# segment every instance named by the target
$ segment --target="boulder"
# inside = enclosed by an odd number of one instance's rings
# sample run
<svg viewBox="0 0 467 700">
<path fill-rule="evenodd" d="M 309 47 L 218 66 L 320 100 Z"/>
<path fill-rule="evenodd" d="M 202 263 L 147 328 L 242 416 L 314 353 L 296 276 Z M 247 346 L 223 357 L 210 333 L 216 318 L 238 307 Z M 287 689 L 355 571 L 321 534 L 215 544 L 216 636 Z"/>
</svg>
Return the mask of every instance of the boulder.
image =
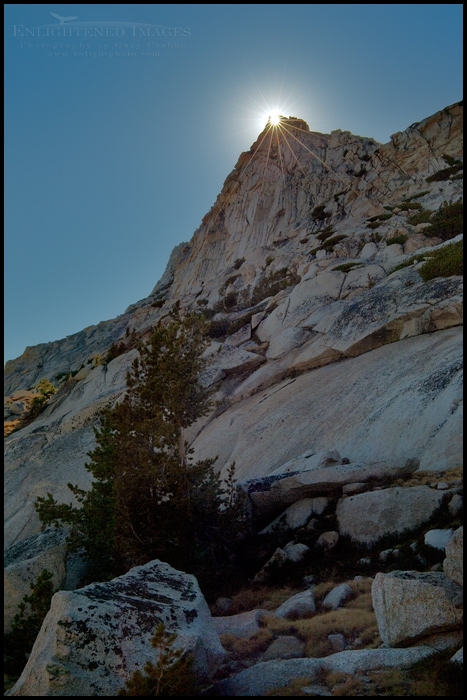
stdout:
<svg viewBox="0 0 467 700">
<path fill-rule="evenodd" d="M 287 600 L 275 611 L 274 615 L 277 617 L 289 619 L 295 619 L 308 616 L 315 614 L 316 608 L 313 591 L 313 587 L 293 596 Z"/>
<path fill-rule="evenodd" d="M 274 640 L 263 654 L 261 658 L 262 661 L 267 661 L 277 659 L 283 659 L 300 658 L 304 656 L 305 642 L 302 641 L 291 635 L 283 635 Z"/>
<path fill-rule="evenodd" d="M 218 696 L 263 696 L 270 691 L 287 685 L 297 679 L 307 677 L 312 682 L 318 679 L 323 670 L 348 674 L 362 673 L 375 670 L 389 668 L 408 668 L 419 661 L 433 654 L 434 650 L 429 647 L 419 646 L 408 649 L 371 649 L 343 651 L 324 658 L 304 658 L 261 662 L 237 674 L 215 684 L 210 694 Z"/>
<path fill-rule="evenodd" d="M 215 629 L 219 635 L 228 634 L 240 638 L 250 637 L 260 630 L 260 622 L 266 611 L 258 609 L 233 615 L 227 616 L 212 617 L 212 622 Z"/>
<path fill-rule="evenodd" d="M 328 634 L 328 640 L 330 644 L 332 651 L 335 653 L 343 651 L 346 647 L 346 643 L 344 635 L 340 633 L 336 634 Z"/>
<path fill-rule="evenodd" d="M 425 544 L 440 550 L 445 551 L 447 545 L 453 537 L 454 529 L 434 529 L 426 532 L 424 538 Z"/>
<path fill-rule="evenodd" d="M 394 571 L 388 574 L 378 573 L 372 585 L 372 599 L 380 635 L 385 645 L 392 647 L 406 647 L 419 639 L 458 628 L 462 625 L 462 590 L 445 573 L 406 571 Z"/>
<path fill-rule="evenodd" d="M 62 529 L 57 529 L 53 527 L 46 530 L 6 549 L 4 555 L 4 633 L 10 632 L 13 619 L 24 596 L 32 594 L 30 584 L 34 583 L 42 570 L 46 569 L 53 574 L 52 583 L 55 590 L 62 588 L 66 577 L 66 562 L 67 556 L 65 540 L 68 532 Z"/>
<path fill-rule="evenodd" d="M 334 588 L 327 594 L 322 602 L 322 607 L 332 610 L 335 610 L 340 607 L 353 595 L 353 591 L 349 584 L 343 583 Z"/>
<path fill-rule="evenodd" d="M 283 548 L 277 548 L 273 555 L 256 575 L 253 580 L 254 583 L 263 583 L 269 580 L 272 575 L 278 570 L 291 563 L 296 563 L 302 560 L 310 550 L 305 544 L 290 542 Z"/>
<path fill-rule="evenodd" d="M 446 558 L 444 561 L 443 565 L 445 573 L 457 584 L 462 587 L 463 585 L 463 527 L 459 527 L 455 532 L 452 538 L 446 546 Z"/>
<path fill-rule="evenodd" d="M 405 530 L 413 530 L 428 521 L 443 499 L 443 493 L 434 490 L 426 485 L 411 487 L 395 487 L 360 494 L 342 499 L 337 504 L 336 513 L 340 533 L 351 537 L 354 541 L 370 545 L 376 542 L 385 535 L 401 533 Z"/>
<path fill-rule="evenodd" d="M 8 694 L 18 696 L 72 695 L 76 696 L 115 695 L 135 670 L 142 670 L 148 661 L 156 662 L 157 654 L 150 642 L 158 623 L 162 622 L 168 631 L 178 634 L 174 646 L 190 652 L 194 660 L 194 668 L 201 678 L 210 677 L 225 655 L 213 625 L 207 604 L 194 577 L 179 571 L 157 559 L 145 565 L 133 568 L 126 574 L 106 583 L 95 583 L 72 592 L 62 591 L 54 595 L 50 610 L 45 619 L 26 666 L 18 681 Z"/>
<path fill-rule="evenodd" d="M 316 544 L 320 547 L 326 552 L 332 551 L 336 546 L 338 542 L 339 538 L 339 533 L 335 531 L 328 531 L 321 534 L 318 538 Z"/>
<path fill-rule="evenodd" d="M 288 508 L 269 525 L 260 532 L 260 534 L 267 534 L 277 529 L 284 530 L 296 530 L 306 525 L 310 518 L 314 515 L 321 515 L 328 505 L 330 501 L 327 497 L 312 498 L 302 499 L 293 504 Z"/>
</svg>

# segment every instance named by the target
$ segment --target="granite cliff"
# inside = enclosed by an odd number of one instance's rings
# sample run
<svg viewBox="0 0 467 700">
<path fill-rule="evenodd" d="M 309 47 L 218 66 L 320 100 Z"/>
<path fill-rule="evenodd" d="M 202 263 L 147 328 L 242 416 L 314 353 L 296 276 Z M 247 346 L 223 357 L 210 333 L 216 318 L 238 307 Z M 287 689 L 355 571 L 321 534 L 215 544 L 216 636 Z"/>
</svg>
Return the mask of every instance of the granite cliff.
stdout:
<svg viewBox="0 0 467 700">
<path fill-rule="evenodd" d="M 40 524 L 32 506 L 36 498 L 49 492 L 64 499 L 69 480 L 87 487 L 86 454 L 94 445 L 93 427 L 99 408 L 114 401 L 125 391 L 125 374 L 136 352 L 132 339 L 144 340 L 151 327 L 178 301 L 182 311 L 204 310 L 211 323 L 213 364 L 202 380 L 216 387 L 217 408 L 195 426 L 189 437 L 198 457 L 218 455 L 221 470 L 235 458 L 240 480 L 263 477 L 305 452 L 335 448 L 352 462 L 360 460 L 400 463 L 417 456 L 421 469 L 437 471 L 458 467 L 461 453 L 460 328 L 462 321 L 461 276 L 436 276 L 426 281 L 418 273 L 430 255 L 461 240 L 459 235 L 444 233 L 441 218 L 448 204 L 462 200 L 462 103 L 457 103 L 392 136 L 387 145 L 340 130 L 327 134 L 313 133 L 301 119 L 283 118 L 280 129 L 268 125 L 248 152 L 242 154 L 212 208 L 190 240 L 175 247 L 164 275 L 147 298 L 133 304 L 119 317 L 88 328 L 62 340 L 31 347 L 5 367 L 5 410 L 6 440 L 6 543 L 14 544 L 38 532 Z M 21 423 L 32 386 L 46 377 L 60 388 L 40 414 L 28 424 Z"/>
</svg>

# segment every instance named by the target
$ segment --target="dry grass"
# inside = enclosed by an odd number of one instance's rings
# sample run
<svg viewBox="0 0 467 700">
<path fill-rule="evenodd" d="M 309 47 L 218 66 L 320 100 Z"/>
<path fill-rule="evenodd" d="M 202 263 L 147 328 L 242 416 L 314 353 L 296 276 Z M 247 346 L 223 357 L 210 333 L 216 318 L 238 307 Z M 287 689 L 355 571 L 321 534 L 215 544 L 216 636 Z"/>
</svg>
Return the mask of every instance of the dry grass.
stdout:
<svg viewBox="0 0 467 700">
<path fill-rule="evenodd" d="M 292 680 L 289 685 L 282 687 L 274 689 L 265 693 L 264 696 L 277 696 L 281 697 L 296 696 L 309 696 L 309 694 L 302 691 L 304 687 L 314 684 L 314 679 L 309 677 L 303 677 Z"/>
<path fill-rule="evenodd" d="M 231 634 L 226 634 L 220 635 L 220 640 L 223 647 L 230 655 L 232 660 L 249 660 L 263 653 L 274 639 L 273 634 L 265 628 L 260 630 L 249 638 L 239 638 Z"/>
<path fill-rule="evenodd" d="M 430 485 L 439 483 L 444 481 L 448 483 L 452 480 L 457 480 L 463 477 L 463 467 L 460 466 L 452 470 L 436 472 L 430 471 L 419 471 L 412 474 L 410 478 L 406 479 L 401 478 L 396 480 L 393 485 L 398 486 L 409 487 L 423 485 Z"/>
<path fill-rule="evenodd" d="M 276 609 L 289 598 L 299 592 L 298 589 L 285 586 L 280 588 L 273 588 L 266 586 L 261 586 L 257 587 L 245 587 L 232 597 L 232 606 L 229 614 L 231 615 L 255 609 L 263 609 L 268 611 L 272 611 Z"/>
</svg>

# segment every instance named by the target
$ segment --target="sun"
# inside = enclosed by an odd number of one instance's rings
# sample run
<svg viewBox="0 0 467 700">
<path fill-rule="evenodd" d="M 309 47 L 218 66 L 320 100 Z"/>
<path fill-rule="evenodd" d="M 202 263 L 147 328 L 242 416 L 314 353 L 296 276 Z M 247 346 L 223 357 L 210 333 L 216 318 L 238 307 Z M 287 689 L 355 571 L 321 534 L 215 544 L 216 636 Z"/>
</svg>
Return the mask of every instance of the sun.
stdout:
<svg viewBox="0 0 467 700">
<path fill-rule="evenodd" d="M 269 119 L 270 123 L 274 126 L 278 126 L 279 125 L 281 120 L 280 116 L 278 112 L 273 112 L 269 115 Z"/>
</svg>

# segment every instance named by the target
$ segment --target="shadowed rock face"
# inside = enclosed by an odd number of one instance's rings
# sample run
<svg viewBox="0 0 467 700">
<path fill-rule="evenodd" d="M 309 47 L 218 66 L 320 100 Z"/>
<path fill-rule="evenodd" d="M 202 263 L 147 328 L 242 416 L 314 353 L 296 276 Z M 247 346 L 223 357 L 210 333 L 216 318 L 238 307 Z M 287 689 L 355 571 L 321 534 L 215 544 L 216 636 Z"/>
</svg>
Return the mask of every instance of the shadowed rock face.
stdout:
<svg viewBox="0 0 467 700">
<path fill-rule="evenodd" d="M 280 150 L 267 128 L 248 152 L 243 154 L 227 178 L 216 202 L 190 241 L 175 247 L 164 275 L 147 298 L 129 306 L 123 314 L 61 340 L 33 347 L 5 366 L 6 421 L 11 419 L 12 392 L 28 389 L 45 376 L 57 384 L 56 375 L 81 370 L 54 395 L 45 410 L 31 424 L 11 434 L 6 441 L 6 543 L 12 544 L 39 532 L 39 522 L 33 508 L 34 500 L 50 491 L 59 501 L 69 502 L 68 481 L 88 489 L 87 452 L 94 448 L 93 426 L 99 409 L 121 398 L 125 390 L 125 375 L 138 351 L 126 351 L 105 366 L 94 364 L 96 354 L 103 354 L 131 328 L 143 342 L 151 327 L 178 301 L 183 312 L 212 306 L 227 293 L 235 295 L 240 307 L 214 317 L 226 323 L 226 336 L 213 340 L 210 351 L 214 362 L 202 382 L 216 388 L 217 410 L 193 426 L 187 436 L 199 458 L 219 456 L 217 464 L 224 471 L 235 459 L 238 478 L 246 480 L 265 476 L 308 450 L 321 451 L 333 446 L 352 463 L 385 461 L 398 466 L 417 456 L 422 470 L 458 467 L 460 455 L 460 325 L 462 321 L 461 277 L 422 281 L 418 272 L 421 262 L 390 274 L 394 267 L 418 253 L 446 244 L 408 222 L 413 211 L 396 206 L 411 199 L 425 208 L 436 211 L 443 202 L 461 198 L 461 180 L 426 182 L 427 177 L 447 166 L 445 157 L 460 158 L 462 139 L 462 105 L 452 105 L 392 138 L 386 145 L 339 130 L 328 135 L 311 132 L 301 119 L 285 120 Z M 387 245 L 388 239 L 403 232 L 407 243 Z M 264 295 L 258 304 L 249 306 L 252 294 L 262 288 Z M 368 227 L 370 217 L 383 216 L 376 230 Z"/>
<path fill-rule="evenodd" d="M 149 643 L 158 623 L 162 621 L 168 631 L 177 633 L 176 647 L 183 648 L 193 655 L 195 669 L 201 678 L 209 678 L 225 655 L 213 625 L 208 607 L 194 577 L 176 570 L 164 563 L 155 560 L 143 566 L 135 567 L 125 575 L 106 583 L 95 583 L 73 592 L 61 591 L 53 596 L 51 608 L 44 622 L 28 662 L 20 678 L 8 695 L 74 695 L 78 696 L 115 695 L 136 669 L 142 670 L 147 661 L 157 662 L 157 653 Z"/>
</svg>

